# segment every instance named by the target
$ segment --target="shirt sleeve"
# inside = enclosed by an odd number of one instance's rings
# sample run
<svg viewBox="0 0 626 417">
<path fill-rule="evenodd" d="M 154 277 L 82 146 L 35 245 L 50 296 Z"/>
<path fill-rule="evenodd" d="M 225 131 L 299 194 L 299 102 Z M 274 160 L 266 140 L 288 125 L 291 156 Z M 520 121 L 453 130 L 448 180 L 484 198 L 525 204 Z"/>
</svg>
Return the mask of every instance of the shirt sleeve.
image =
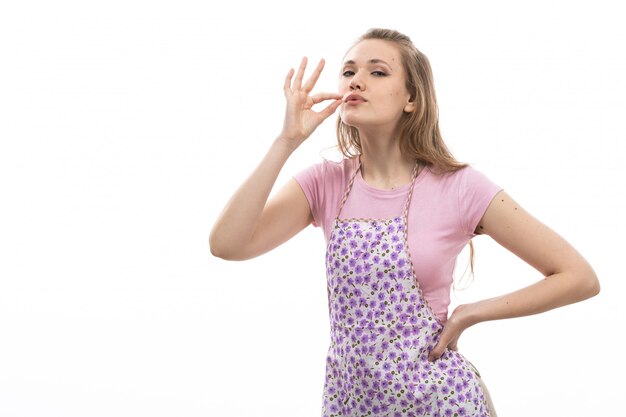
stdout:
<svg viewBox="0 0 626 417">
<path fill-rule="evenodd" d="M 322 218 L 323 196 L 323 172 L 324 170 L 323 163 L 318 163 L 302 170 L 293 176 L 293 177 L 302 189 L 308 201 L 313 218 L 313 224 L 316 228 L 323 224 Z"/>
<path fill-rule="evenodd" d="M 492 200 L 495 196 L 502 188 L 480 171 L 470 166 L 463 168 L 459 188 L 459 203 L 461 226 L 466 234 L 471 237 L 476 237 L 475 230 Z"/>
</svg>

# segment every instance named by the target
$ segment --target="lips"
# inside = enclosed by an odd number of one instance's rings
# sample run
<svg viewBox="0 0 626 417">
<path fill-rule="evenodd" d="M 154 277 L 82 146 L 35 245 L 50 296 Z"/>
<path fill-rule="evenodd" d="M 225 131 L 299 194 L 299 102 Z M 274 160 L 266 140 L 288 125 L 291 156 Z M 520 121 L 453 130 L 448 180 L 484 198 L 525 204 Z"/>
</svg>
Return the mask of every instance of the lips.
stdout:
<svg viewBox="0 0 626 417">
<path fill-rule="evenodd" d="M 343 100 L 345 103 L 354 104 L 362 103 L 367 101 L 366 99 L 361 96 L 353 93 L 346 96 Z"/>
</svg>

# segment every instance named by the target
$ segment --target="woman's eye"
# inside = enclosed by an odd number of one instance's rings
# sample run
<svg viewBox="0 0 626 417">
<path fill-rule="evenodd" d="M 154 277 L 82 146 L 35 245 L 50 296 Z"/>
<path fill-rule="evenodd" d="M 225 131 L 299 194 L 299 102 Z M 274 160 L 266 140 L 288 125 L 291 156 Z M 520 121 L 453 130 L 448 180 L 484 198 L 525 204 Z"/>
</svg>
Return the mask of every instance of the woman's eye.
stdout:
<svg viewBox="0 0 626 417">
<path fill-rule="evenodd" d="M 382 71 L 373 71 L 371 74 L 377 77 L 383 77 L 388 75 L 384 72 Z M 355 75 L 354 71 L 348 70 L 344 71 L 342 74 L 343 78 L 344 77 L 354 76 Z"/>
</svg>

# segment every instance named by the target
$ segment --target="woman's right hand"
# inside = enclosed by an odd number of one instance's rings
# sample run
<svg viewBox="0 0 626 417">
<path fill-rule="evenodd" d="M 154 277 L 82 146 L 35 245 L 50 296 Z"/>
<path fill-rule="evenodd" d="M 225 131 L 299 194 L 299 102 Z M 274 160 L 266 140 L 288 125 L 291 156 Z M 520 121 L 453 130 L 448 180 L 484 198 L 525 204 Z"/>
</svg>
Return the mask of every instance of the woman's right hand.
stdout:
<svg viewBox="0 0 626 417">
<path fill-rule="evenodd" d="M 274 248 L 286 241 L 309 225 L 313 220 L 308 201 L 301 187 L 293 178 L 268 201 L 268 198 L 280 171 L 291 154 L 320 124 L 336 110 L 341 103 L 341 95 L 333 93 L 324 93 L 309 95 L 316 83 L 324 65 L 323 59 L 303 86 L 302 80 L 308 59 L 304 58 L 292 84 L 294 69 L 290 70 L 285 80 L 284 91 L 287 102 L 283 131 L 273 143 L 265 156 L 248 178 L 233 195 L 224 208 L 212 229 L 209 239 L 212 254 L 224 259 L 241 260 L 253 258 Z M 320 112 L 312 111 L 312 106 L 327 100 L 334 101 Z"/>
<path fill-rule="evenodd" d="M 287 101 L 285 117 L 282 131 L 279 137 L 295 149 L 305 140 L 310 136 L 317 127 L 337 109 L 342 102 L 342 95 L 335 93 L 321 93 L 314 95 L 309 95 L 315 85 L 324 66 L 324 61 L 322 58 L 313 73 L 303 86 L 302 83 L 303 78 L 307 63 L 307 59 L 305 56 L 302 60 L 295 78 L 292 84 L 292 78 L 294 74 L 294 70 L 292 67 L 286 77 L 284 87 L 284 93 Z M 312 106 L 327 100 L 335 100 L 321 111 L 317 112 L 312 110 Z"/>
</svg>

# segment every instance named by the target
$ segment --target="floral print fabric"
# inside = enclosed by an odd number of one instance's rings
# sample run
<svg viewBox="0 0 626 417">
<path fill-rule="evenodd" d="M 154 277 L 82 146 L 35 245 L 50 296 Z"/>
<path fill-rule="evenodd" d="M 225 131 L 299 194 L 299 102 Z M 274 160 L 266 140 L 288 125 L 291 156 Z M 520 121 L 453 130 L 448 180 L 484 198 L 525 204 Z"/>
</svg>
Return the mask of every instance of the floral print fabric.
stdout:
<svg viewBox="0 0 626 417">
<path fill-rule="evenodd" d="M 322 413 L 322 417 L 396 417 L 439 416 L 452 417 L 489 417 L 489 410 L 477 376 L 468 361 L 458 352 L 446 350 L 441 358 L 432 363 L 427 360 L 429 351 L 436 345 L 442 326 L 423 297 L 415 276 L 406 241 L 406 213 L 405 216 L 382 220 L 370 219 L 337 219 L 327 247 L 326 261 L 331 342 L 327 355 Z"/>
</svg>

